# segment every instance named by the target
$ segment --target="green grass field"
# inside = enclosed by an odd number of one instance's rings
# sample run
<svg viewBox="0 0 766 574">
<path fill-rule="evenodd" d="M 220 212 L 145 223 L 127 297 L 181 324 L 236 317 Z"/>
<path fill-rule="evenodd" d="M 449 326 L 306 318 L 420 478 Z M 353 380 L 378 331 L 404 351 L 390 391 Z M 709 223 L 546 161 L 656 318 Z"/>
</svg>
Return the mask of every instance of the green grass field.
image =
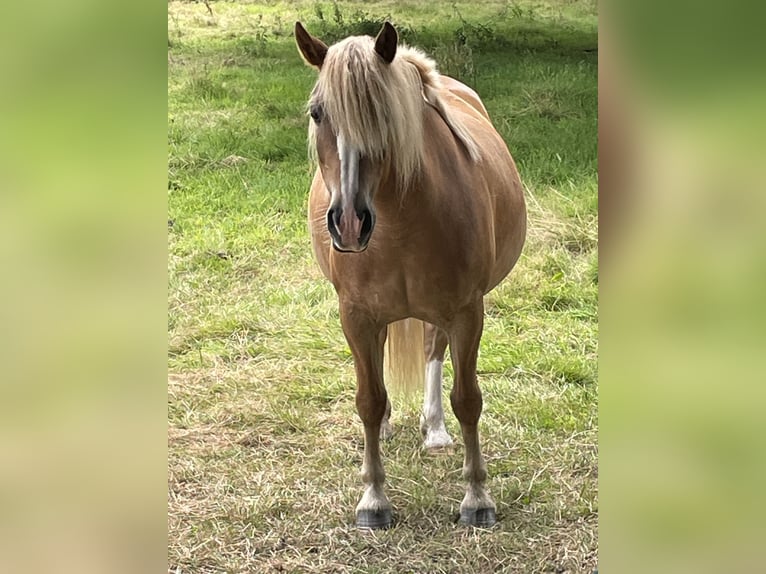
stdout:
<svg viewBox="0 0 766 574">
<path fill-rule="evenodd" d="M 547 2 L 263 2 L 211 2 L 212 15 L 203 3 L 171 2 L 168 6 L 169 225 L 168 566 L 170 572 L 544 572 L 567 573 L 592 572 L 597 562 L 597 288 L 597 19 L 595 1 L 551 0 Z M 362 426 L 355 412 L 353 364 L 340 328 L 335 293 L 313 261 L 305 222 L 311 170 L 307 156 L 305 103 L 316 76 L 299 58 L 291 33 L 296 18 L 328 42 L 356 33 L 375 33 L 386 16 L 396 24 L 404 41 L 428 50 L 443 71 L 476 88 L 516 161 L 527 191 L 529 233 L 524 253 L 512 275 L 486 298 L 486 319 L 479 359 L 479 381 L 485 397 L 480 429 L 489 472 L 488 488 L 497 503 L 499 524 L 488 532 L 454 524 L 464 489 L 459 425 L 450 411 L 446 423 L 457 445 L 453 454 L 437 456 L 422 453 L 416 400 L 394 400 L 395 436 L 383 445 L 388 494 L 396 512 L 394 529 L 367 534 L 354 529 L 354 508 L 361 493 Z M 445 393 L 451 388 L 451 371 L 447 367 Z"/>
</svg>

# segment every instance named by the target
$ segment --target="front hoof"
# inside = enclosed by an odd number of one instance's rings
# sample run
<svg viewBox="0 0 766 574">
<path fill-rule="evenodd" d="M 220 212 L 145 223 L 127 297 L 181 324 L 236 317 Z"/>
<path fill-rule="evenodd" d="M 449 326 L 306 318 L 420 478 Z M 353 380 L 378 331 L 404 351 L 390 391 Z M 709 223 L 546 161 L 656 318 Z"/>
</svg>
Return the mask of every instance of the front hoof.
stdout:
<svg viewBox="0 0 766 574">
<path fill-rule="evenodd" d="M 496 513 L 494 508 L 480 508 L 478 509 L 468 509 L 460 511 L 460 524 L 473 526 L 481 528 L 490 528 L 497 522 L 496 517 Z"/>
<path fill-rule="evenodd" d="M 357 511 L 356 516 L 356 527 L 360 529 L 371 529 L 375 530 L 384 529 L 388 529 L 392 523 L 392 512 L 390 508 L 373 510 L 366 509 Z"/>
</svg>

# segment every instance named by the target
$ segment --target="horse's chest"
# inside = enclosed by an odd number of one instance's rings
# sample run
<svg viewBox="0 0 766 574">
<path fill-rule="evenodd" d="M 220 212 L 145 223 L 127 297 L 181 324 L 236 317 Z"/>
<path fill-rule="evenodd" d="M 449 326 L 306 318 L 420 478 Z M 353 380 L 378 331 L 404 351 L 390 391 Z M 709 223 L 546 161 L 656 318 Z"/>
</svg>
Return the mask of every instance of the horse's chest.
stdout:
<svg viewBox="0 0 766 574">
<path fill-rule="evenodd" d="M 365 309 L 372 315 L 383 320 L 392 321 L 411 316 L 439 323 L 453 311 L 457 302 L 468 299 L 475 295 L 477 279 L 475 270 L 450 264 L 450 258 L 435 253 L 432 257 L 421 258 L 402 253 L 396 258 L 377 258 L 373 257 L 352 259 L 344 256 L 335 256 L 331 279 L 343 304 Z"/>
</svg>

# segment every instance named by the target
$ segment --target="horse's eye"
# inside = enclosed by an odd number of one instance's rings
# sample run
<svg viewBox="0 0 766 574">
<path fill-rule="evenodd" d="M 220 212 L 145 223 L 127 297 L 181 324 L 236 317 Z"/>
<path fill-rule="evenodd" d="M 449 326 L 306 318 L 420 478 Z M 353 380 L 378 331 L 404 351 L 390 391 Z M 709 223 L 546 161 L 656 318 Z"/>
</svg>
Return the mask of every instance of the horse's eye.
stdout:
<svg viewBox="0 0 766 574">
<path fill-rule="evenodd" d="M 322 117 L 322 110 L 320 106 L 316 105 L 312 105 L 310 109 L 310 115 L 313 120 L 318 124 L 321 121 Z"/>
</svg>

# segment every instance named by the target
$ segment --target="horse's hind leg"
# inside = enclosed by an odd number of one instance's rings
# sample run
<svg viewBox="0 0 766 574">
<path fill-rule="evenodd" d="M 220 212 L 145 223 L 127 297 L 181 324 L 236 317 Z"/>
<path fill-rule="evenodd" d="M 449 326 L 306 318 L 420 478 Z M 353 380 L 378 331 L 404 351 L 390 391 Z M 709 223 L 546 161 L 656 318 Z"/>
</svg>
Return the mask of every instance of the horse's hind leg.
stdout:
<svg viewBox="0 0 766 574">
<path fill-rule="evenodd" d="M 424 436 L 424 447 L 429 450 L 434 450 L 451 446 L 453 442 L 445 427 L 442 399 L 442 378 L 444 357 L 448 341 L 448 337 L 445 331 L 434 325 L 425 323 L 425 350 L 426 366 L 423 410 L 420 421 L 421 429 Z"/>
<path fill-rule="evenodd" d="M 386 401 L 386 407 L 380 430 L 380 438 L 383 440 L 388 440 L 393 434 L 393 427 L 390 421 L 392 406 L 389 398 Z M 387 326 L 380 331 L 379 338 L 379 343 L 383 348 L 387 335 Z"/>
<path fill-rule="evenodd" d="M 365 487 L 365 491 L 356 509 L 356 523 L 359 528 L 388 528 L 392 520 L 391 506 L 383 490 L 385 475 L 380 455 L 379 443 L 381 427 L 387 404 L 387 395 L 383 382 L 383 343 L 385 336 L 380 336 L 381 327 L 359 312 L 341 305 L 341 321 L 346 338 L 352 351 L 357 378 L 356 404 L 358 413 L 364 425 L 364 455 L 361 474 Z"/>
<path fill-rule="evenodd" d="M 463 475 L 468 482 L 466 493 L 460 507 L 460 521 L 465 524 L 486 527 L 493 525 L 496 520 L 495 504 L 485 490 L 484 484 L 487 478 L 486 465 L 481 453 L 478 429 L 478 423 L 482 408 L 482 396 L 477 382 L 476 371 L 477 356 L 483 325 L 483 304 L 480 299 L 477 303 L 466 308 L 458 315 L 449 329 L 451 355 L 455 374 L 455 380 L 450 398 L 453 410 L 460 423 L 465 447 Z"/>
<path fill-rule="evenodd" d="M 393 435 L 394 431 L 393 426 L 390 421 L 392 406 L 389 398 L 386 402 L 386 407 L 383 420 L 382 420 L 380 432 L 380 440 L 386 440 L 390 439 Z"/>
</svg>

